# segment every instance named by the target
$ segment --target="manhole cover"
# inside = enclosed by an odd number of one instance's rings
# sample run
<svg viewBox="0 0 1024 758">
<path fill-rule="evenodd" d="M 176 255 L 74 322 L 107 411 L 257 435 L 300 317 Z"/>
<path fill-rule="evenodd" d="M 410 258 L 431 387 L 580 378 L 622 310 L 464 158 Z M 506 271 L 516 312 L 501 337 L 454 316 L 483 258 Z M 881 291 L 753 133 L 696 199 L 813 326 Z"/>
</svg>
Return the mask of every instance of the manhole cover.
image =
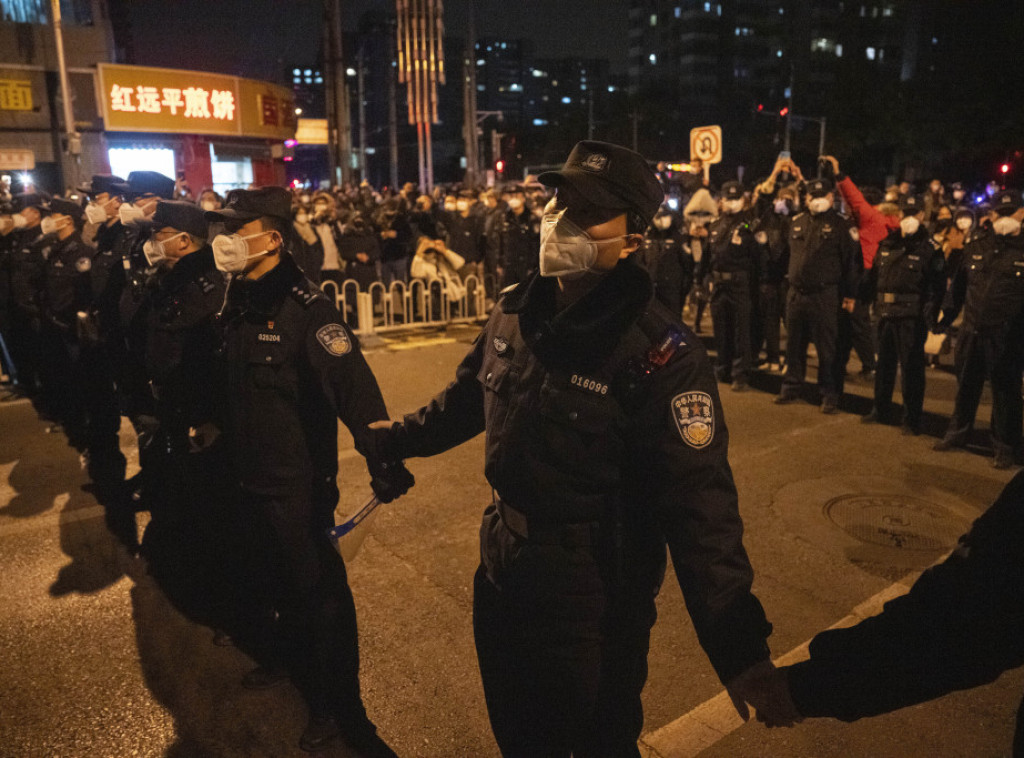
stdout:
<svg viewBox="0 0 1024 758">
<path fill-rule="evenodd" d="M 909 551 L 939 551 L 952 548 L 969 526 L 966 522 L 940 505 L 922 499 L 900 494 L 857 494 L 834 497 L 823 506 L 826 517 L 852 537 L 869 544 Z"/>
</svg>

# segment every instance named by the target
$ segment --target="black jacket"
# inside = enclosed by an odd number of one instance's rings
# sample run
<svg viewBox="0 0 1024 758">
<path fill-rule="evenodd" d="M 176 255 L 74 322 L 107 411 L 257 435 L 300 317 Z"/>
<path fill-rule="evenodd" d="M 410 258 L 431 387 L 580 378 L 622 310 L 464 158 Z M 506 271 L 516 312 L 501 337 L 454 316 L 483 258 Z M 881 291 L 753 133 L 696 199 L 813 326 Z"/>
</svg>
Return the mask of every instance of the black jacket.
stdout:
<svg viewBox="0 0 1024 758">
<path fill-rule="evenodd" d="M 1009 329 L 1020 336 L 1024 330 L 1024 243 L 1024 233 L 1013 236 L 1000 236 L 989 230 L 976 233 L 964 248 L 963 260 L 950 286 L 950 299 L 943 313 L 943 322 L 951 324 L 962 308 L 964 312 L 963 329 L 967 331 L 981 329 Z"/>
<path fill-rule="evenodd" d="M 681 315 L 685 299 L 693 283 L 694 273 L 694 264 L 693 259 L 686 245 L 686 238 L 674 223 L 668 230 L 660 230 L 653 226 L 648 229 L 638 254 L 639 262 L 648 270 L 653 283 L 655 296 L 675 315 Z"/>
<path fill-rule="evenodd" d="M 736 491 L 727 457 L 728 437 L 713 371 L 699 340 L 653 299 L 649 276 L 631 259 L 619 263 L 586 297 L 556 312 L 557 280 L 534 276 L 504 296 L 446 389 L 392 432 L 396 458 L 438 454 L 486 431 L 485 475 L 500 497 L 535 523 L 601 522 L 602 527 L 621 520 L 632 534 L 652 535 L 663 562 L 666 541 L 702 646 L 724 681 L 769 655 L 765 641 L 772 628 L 751 589 L 753 574 L 743 546 Z M 653 549 L 642 560 L 658 560 Z M 657 585 L 637 589 L 656 594 Z"/>
<path fill-rule="evenodd" d="M 945 261 L 942 251 L 922 226 L 916 234 L 904 238 L 899 229 L 894 229 L 880 245 L 869 274 L 873 281 L 873 288 L 876 292 L 876 311 L 880 318 L 925 318 L 929 325 L 935 324 L 946 290 Z"/>
<path fill-rule="evenodd" d="M 78 311 L 86 312 L 90 306 L 92 297 L 91 283 L 92 261 L 95 251 L 83 242 L 80 233 L 76 232 L 64 240 L 55 240 L 51 249 L 45 270 L 45 281 L 42 301 L 44 318 L 69 338 L 75 338 Z"/>
<path fill-rule="evenodd" d="M 225 330 L 225 353 L 231 430 L 243 489 L 253 494 L 275 496 L 308 493 L 328 516 L 337 500 L 337 418 L 341 419 L 352 433 L 357 451 L 367 455 L 367 424 L 387 417 L 387 411 L 376 381 L 361 352 L 356 337 L 343 322 L 336 308 L 286 254 L 276 267 L 256 281 L 240 280 L 231 285 Z"/>
<path fill-rule="evenodd" d="M 700 266 L 702 281 L 716 274 L 744 275 L 747 279 L 729 280 L 748 285 L 756 279 L 763 246 L 756 237 L 754 230 L 755 217 L 750 210 L 738 213 L 722 215 L 708 227 L 708 236 Z"/>
<path fill-rule="evenodd" d="M 790 225 L 789 240 L 790 259 L 788 277 L 791 287 L 802 293 L 813 293 L 837 285 L 840 297 L 853 299 L 856 295 L 863 266 L 863 259 L 857 230 L 847 217 L 832 209 L 821 214 L 801 213 L 793 218 Z"/>
</svg>

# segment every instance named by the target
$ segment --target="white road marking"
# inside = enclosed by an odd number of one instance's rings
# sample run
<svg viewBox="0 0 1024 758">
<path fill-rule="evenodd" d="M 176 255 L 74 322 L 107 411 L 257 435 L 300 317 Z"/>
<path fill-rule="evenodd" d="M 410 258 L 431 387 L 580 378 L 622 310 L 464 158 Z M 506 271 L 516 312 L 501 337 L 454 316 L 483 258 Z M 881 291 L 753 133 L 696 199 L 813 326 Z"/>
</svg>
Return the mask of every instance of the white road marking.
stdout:
<svg viewBox="0 0 1024 758">
<path fill-rule="evenodd" d="M 693 758 L 745 724 L 736 712 L 725 690 L 674 721 L 640 738 L 638 745 L 643 758 Z M 885 603 L 906 593 L 919 573 L 914 572 L 858 605 L 846 616 L 833 625 L 832 629 L 852 626 L 862 620 L 878 614 Z M 808 658 L 810 639 L 774 660 L 777 666 L 790 665 Z"/>
</svg>

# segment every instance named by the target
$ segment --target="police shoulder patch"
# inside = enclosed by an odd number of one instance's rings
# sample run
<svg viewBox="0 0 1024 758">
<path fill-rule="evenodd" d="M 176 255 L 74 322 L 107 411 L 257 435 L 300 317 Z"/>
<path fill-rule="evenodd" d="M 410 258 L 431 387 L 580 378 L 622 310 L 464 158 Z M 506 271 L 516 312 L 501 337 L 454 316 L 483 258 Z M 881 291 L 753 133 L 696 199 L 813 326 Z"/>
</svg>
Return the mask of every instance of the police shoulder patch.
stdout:
<svg viewBox="0 0 1024 758">
<path fill-rule="evenodd" d="M 763 231 L 756 232 L 756 241 L 760 244 L 766 244 L 768 240 L 767 232 Z"/>
<path fill-rule="evenodd" d="M 859 242 L 860 238 L 859 231 L 857 227 L 851 226 L 849 230 L 850 236 L 855 242 Z"/>
<path fill-rule="evenodd" d="M 671 400 L 673 416 L 679 433 L 684 442 L 693 448 L 700 449 L 706 447 L 712 442 L 715 432 L 715 424 L 712 398 L 708 393 L 695 391 L 681 393 Z"/>
<path fill-rule="evenodd" d="M 350 352 L 352 348 L 352 344 L 348 334 L 344 327 L 339 324 L 327 324 L 319 329 L 316 334 L 316 338 L 328 353 L 335 356 L 343 356 Z"/>
<path fill-rule="evenodd" d="M 90 258 L 86 257 L 81 257 L 76 261 L 75 266 L 76 270 L 80 273 L 85 273 L 91 270 L 92 266 L 92 262 Z"/>
</svg>

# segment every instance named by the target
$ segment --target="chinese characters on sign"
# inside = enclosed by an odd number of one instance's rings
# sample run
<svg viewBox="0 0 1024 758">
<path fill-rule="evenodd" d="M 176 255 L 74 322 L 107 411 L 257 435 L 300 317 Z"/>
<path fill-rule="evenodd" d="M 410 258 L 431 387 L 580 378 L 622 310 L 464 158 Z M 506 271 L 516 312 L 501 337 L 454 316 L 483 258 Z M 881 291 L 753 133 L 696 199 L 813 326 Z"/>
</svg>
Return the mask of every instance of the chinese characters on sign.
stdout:
<svg viewBox="0 0 1024 758">
<path fill-rule="evenodd" d="M 32 90 L 30 81 L 24 80 L 0 79 L 0 110 L 27 111 L 33 110 Z"/>
<path fill-rule="evenodd" d="M 113 84 L 110 93 L 110 107 L 112 111 L 135 112 L 158 114 L 162 113 L 164 108 L 173 116 L 182 110 L 185 118 L 233 120 L 235 112 L 235 94 L 229 90 L 208 90 L 197 87 L 189 87 L 183 90 L 179 88 L 163 88 L 159 90 L 152 86 L 137 86 L 133 88 Z"/>
</svg>

